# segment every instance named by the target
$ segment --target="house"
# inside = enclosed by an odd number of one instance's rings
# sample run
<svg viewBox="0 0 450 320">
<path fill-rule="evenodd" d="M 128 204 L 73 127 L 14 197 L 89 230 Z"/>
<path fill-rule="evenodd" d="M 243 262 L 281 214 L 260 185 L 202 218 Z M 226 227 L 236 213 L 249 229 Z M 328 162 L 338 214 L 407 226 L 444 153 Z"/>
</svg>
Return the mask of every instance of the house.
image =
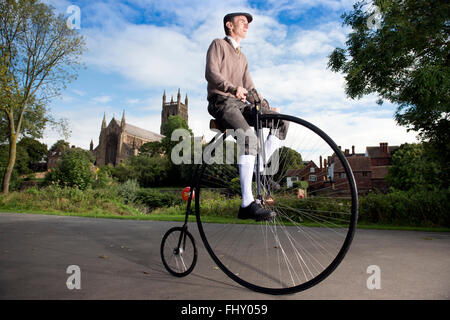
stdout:
<svg viewBox="0 0 450 320">
<path fill-rule="evenodd" d="M 344 152 L 344 154 L 352 170 L 358 190 L 358 193 L 363 194 L 375 189 L 384 192 L 388 191 L 388 185 L 386 181 L 386 177 L 388 173 L 388 169 L 391 164 L 392 155 L 400 146 L 388 146 L 388 143 L 384 142 L 379 144 L 379 146 L 367 146 L 364 154 L 360 153 L 356 155 L 353 145 L 351 154 L 347 148 Z M 340 161 L 334 169 L 335 180 L 335 184 L 337 188 L 343 189 L 343 185 L 339 185 L 339 178 L 345 178 L 345 173 Z M 329 160 L 331 164 L 334 160 Z"/>
<path fill-rule="evenodd" d="M 298 181 L 307 181 L 309 185 L 309 190 L 314 190 L 321 187 L 326 180 L 327 176 L 326 168 L 322 166 L 322 157 L 320 157 L 319 161 L 319 165 L 318 167 L 314 161 L 304 161 L 303 163 L 304 167 L 300 169 L 295 169 L 287 170 L 286 175 L 286 181 L 287 187 L 293 187 L 293 182 Z"/>
<path fill-rule="evenodd" d="M 388 189 L 386 178 L 391 161 L 392 155 L 400 146 L 388 146 L 388 143 L 382 142 L 379 146 L 373 147 L 372 146 L 366 147 L 366 153 L 355 153 L 355 147 L 352 145 L 352 151 L 345 149 L 343 153 L 347 160 L 352 170 L 357 188 L 359 194 L 364 194 L 374 189 L 386 192 Z M 293 170 L 288 170 L 286 174 L 287 177 L 286 182 L 288 187 L 292 187 L 294 181 L 308 181 L 309 185 L 308 191 L 314 190 L 329 194 L 338 196 L 349 192 L 349 185 L 344 168 L 336 155 L 332 155 L 323 160 L 320 156 L 318 167 L 313 161 L 308 161 L 304 162 L 305 168 Z"/>
<path fill-rule="evenodd" d="M 388 146 L 388 143 L 380 143 L 379 146 L 371 147 L 366 147 L 366 151 L 365 155 L 370 159 L 371 169 L 372 174 L 371 176 L 372 188 L 385 192 L 388 190 L 388 185 L 386 181 L 386 177 L 388 173 L 388 170 L 392 162 L 392 156 L 395 151 L 400 148 L 397 146 Z"/>
</svg>

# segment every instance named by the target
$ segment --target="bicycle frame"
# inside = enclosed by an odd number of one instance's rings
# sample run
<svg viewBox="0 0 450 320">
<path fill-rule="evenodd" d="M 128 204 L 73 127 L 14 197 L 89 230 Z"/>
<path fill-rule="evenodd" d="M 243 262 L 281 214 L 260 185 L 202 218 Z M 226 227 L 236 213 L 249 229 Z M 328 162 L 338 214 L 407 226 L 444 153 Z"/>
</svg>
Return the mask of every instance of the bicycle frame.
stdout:
<svg viewBox="0 0 450 320">
<path fill-rule="evenodd" d="M 192 213 L 191 207 L 191 203 L 193 198 L 193 193 L 197 184 L 195 178 L 198 177 L 198 173 L 203 164 L 197 164 L 193 173 L 190 183 L 190 188 L 189 197 L 187 203 L 185 218 L 183 226 L 183 230 L 187 230 L 188 219 L 190 214 Z M 253 102 L 254 120 L 254 127 L 255 133 L 257 137 L 259 136 L 261 115 L 260 116 L 261 105 L 261 101 L 255 89 L 248 92 L 252 96 L 254 103 Z M 259 172 L 256 176 L 257 197 L 261 202 L 263 201 L 261 191 L 261 181 Z M 220 137 L 227 136 L 226 130 L 213 137 L 211 141 L 207 144 L 208 146 L 215 142 L 220 144 L 221 140 Z M 257 156 L 256 159 L 256 168 L 259 168 L 261 159 Z M 181 235 L 178 245 L 179 247 L 183 238 Z M 265 146 L 261 145 L 261 149 Z M 258 154 L 262 151 L 258 150 Z M 258 148 L 259 150 L 259 144 L 257 144 Z M 184 234 L 184 241 L 186 236 Z M 264 161 L 266 159 L 262 159 Z"/>
</svg>

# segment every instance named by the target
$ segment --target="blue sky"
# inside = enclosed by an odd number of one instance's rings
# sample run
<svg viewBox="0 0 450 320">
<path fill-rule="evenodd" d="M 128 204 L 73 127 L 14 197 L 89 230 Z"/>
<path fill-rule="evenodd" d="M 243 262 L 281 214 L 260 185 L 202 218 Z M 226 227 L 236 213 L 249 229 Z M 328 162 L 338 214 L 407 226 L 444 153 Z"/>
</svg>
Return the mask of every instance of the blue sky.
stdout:
<svg viewBox="0 0 450 320">
<path fill-rule="evenodd" d="M 168 99 L 173 95 L 175 100 L 180 87 L 183 101 L 187 93 L 189 100 L 189 125 L 196 135 L 212 136 L 208 128 L 210 116 L 207 111 L 206 82 L 204 75 L 206 50 L 213 39 L 223 37 L 222 17 L 227 13 L 237 11 L 248 11 L 254 16 L 247 38 L 240 42 L 249 62 L 250 71 L 257 89 L 275 106 L 280 107 L 283 112 L 305 118 L 323 129 L 342 147 L 349 148 L 354 144 L 357 152 L 364 152 L 366 146 L 387 142 L 392 145 L 415 141 L 415 135 L 396 125 L 393 119 L 395 106 L 387 103 L 382 106 L 376 104 L 377 96 L 372 96 L 354 101 L 345 97 L 343 76 L 332 72 L 326 68 L 329 53 L 337 46 L 343 47 L 349 30 L 342 26 L 340 17 L 343 12 L 351 9 L 354 1 L 346 0 L 244 1 L 171 0 L 89 1 L 47 0 L 43 2 L 54 5 L 56 11 L 68 17 L 66 10 L 71 5 L 77 5 L 81 11 L 81 29 L 77 31 L 85 37 L 88 50 L 82 57 L 87 69 L 81 69 L 77 80 L 71 83 L 58 99 L 51 103 L 50 107 L 54 116 L 68 118 L 72 133 L 69 140 L 71 144 L 88 149 L 91 138 L 97 147 L 103 113 L 109 122 L 113 116 L 120 119 L 124 110 L 128 123 L 159 133 L 161 112 L 162 95 L 165 89 Z M 61 137 L 55 132 L 47 129 L 43 141 L 50 146 Z"/>
</svg>

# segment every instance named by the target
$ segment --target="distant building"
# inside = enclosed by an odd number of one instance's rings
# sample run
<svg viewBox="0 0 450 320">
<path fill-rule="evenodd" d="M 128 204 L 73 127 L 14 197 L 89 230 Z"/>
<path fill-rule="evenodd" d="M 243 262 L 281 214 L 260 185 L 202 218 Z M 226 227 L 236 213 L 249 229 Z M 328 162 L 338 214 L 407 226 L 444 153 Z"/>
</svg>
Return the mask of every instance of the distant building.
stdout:
<svg viewBox="0 0 450 320">
<path fill-rule="evenodd" d="M 181 94 L 179 88 L 177 96 L 177 101 L 175 102 L 172 95 L 171 102 L 166 102 L 166 94 L 164 90 L 162 105 L 161 120 L 160 134 L 163 135 L 163 130 L 166 123 L 170 115 L 177 115 L 186 121 L 186 124 L 188 124 L 188 97 L 186 93 L 184 105 L 181 101 Z"/>
<path fill-rule="evenodd" d="M 392 155 L 400 146 L 388 146 L 388 143 L 381 143 L 377 147 L 368 146 L 365 153 L 356 153 L 353 145 L 351 153 L 347 148 L 343 152 L 352 170 L 359 193 L 364 194 L 371 190 L 376 189 L 385 192 L 389 189 L 386 181 L 386 177 L 388 173 L 388 169 L 391 164 Z M 347 193 L 349 188 L 345 171 L 340 161 L 336 161 L 336 156 L 331 155 L 322 161 L 322 157 L 319 158 L 319 167 L 312 161 L 304 162 L 305 166 L 304 169 L 288 170 L 286 183 L 288 187 L 292 185 L 294 181 L 308 181 L 309 185 L 309 191 L 313 190 L 336 194 Z"/>
<path fill-rule="evenodd" d="M 91 150 L 94 154 L 96 158 L 96 166 L 111 164 L 115 166 L 125 161 L 130 155 L 137 155 L 140 147 L 145 143 L 155 141 L 160 141 L 164 137 L 159 134 L 143 129 L 137 127 L 127 123 L 125 119 L 125 113 L 124 111 L 121 122 L 118 121 L 113 117 L 109 124 L 106 126 L 106 115 L 103 119 L 99 140 L 99 144 L 95 149 Z"/>
<path fill-rule="evenodd" d="M 68 149 L 63 147 L 59 147 L 54 150 L 49 152 L 47 157 L 47 161 L 46 166 L 47 166 L 47 170 L 50 170 L 57 167 L 58 165 L 58 160 L 61 160 L 63 153 Z M 71 148 L 74 149 L 76 145 L 72 145 Z"/>
<path fill-rule="evenodd" d="M 155 141 L 161 141 L 164 136 L 162 134 L 164 126 L 171 115 L 178 115 L 188 123 L 188 98 L 186 94 L 184 103 L 181 102 L 181 94 L 179 88 L 176 103 L 172 98 L 170 102 L 166 102 L 166 94 L 165 90 L 162 99 L 162 106 L 160 134 L 144 129 L 137 127 L 126 122 L 125 117 L 125 110 L 120 122 L 113 117 L 109 124 L 106 123 L 106 115 L 104 115 L 99 138 L 99 144 L 94 150 L 92 140 L 90 145 L 90 149 L 94 154 L 96 158 L 96 166 L 111 164 L 115 166 L 125 161 L 130 156 L 137 155 L 140 147 L 145 143 Z"/>
</svg>

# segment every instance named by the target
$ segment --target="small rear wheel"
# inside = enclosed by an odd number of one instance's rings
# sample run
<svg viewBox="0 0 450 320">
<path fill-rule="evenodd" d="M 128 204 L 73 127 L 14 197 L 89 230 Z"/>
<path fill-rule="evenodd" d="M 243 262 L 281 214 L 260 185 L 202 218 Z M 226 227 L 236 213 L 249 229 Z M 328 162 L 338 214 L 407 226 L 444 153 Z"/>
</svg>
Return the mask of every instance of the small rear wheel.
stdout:
<svg viewBox="0 0 450 320">
<path fill-rule="evenodd" d="M 195 266 L 197 261 L 197 250 L 194 238 L 186 228 L 180 227 L 175 227 L 168 230 L 162 239 L 160 251 L 163 264 L 169 273 L 178 277 L 183 277 L 191 273 Z"/>
</svg>

